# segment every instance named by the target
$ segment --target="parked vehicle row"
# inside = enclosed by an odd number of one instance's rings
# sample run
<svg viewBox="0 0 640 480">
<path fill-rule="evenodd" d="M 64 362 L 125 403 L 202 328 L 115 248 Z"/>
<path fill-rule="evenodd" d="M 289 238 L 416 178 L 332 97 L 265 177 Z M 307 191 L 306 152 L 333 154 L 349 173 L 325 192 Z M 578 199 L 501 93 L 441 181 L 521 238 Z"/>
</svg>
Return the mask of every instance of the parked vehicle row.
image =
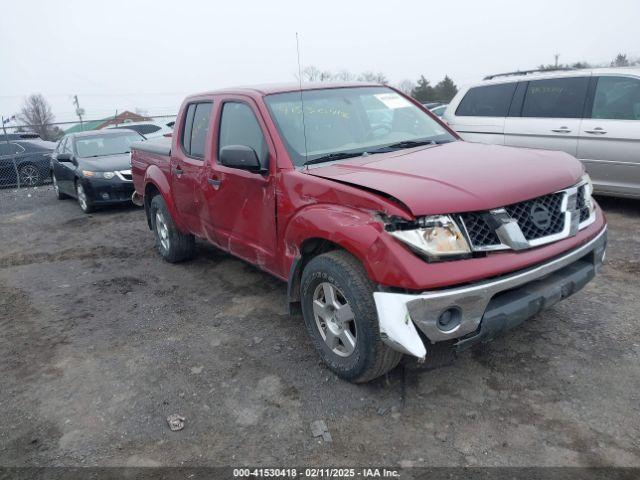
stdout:
<svg viewBox="0 0 640 480">
<path fill-rule="evenodd" d="M 467 141 L 564 151 L 581 160 L 592 177 L 596 193 L 617 196 L 640 197 L 640 68 L 611 68 L 606 69 L 543 72 L 523 75 L 518 73 L 494 76 L 460 91 L 447 108 L 444 120 Z"/>
<path fill-rule="evenodd" d="M 577 291 L 592 279 L 605 258 L 606 221 L 592 195 L 592 184 L 581 163 L 567 153 L 513 148 L 464 142 L 452 129 L 425 112 L 422 106 L 394 89 L 372 84 L 318 85 L 227 89 L 188 97 L 180 108 L 172 141 L 133 143 L 131 158 L 135 202 L 143 206 L 160 255 L 170 263 L 193 258 L 197 236 L 287 282 L 290 310 L 300 311 L 315 348 L 328 367 L 341 377 L 354 382 L 370 381 L 395 367 L 405 353 L 425 361 L 434 343 L 446 342 L 459 350 L 491 339 Z"/>
</svg>

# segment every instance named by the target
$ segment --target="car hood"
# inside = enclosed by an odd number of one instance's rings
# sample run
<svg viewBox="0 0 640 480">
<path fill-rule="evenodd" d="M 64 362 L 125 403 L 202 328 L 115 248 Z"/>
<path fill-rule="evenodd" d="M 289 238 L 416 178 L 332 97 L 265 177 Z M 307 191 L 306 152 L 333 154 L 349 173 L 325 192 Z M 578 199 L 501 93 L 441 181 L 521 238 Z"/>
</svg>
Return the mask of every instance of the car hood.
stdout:
<svg viewBox="0 0 640 480">
<path fill-rule="evenodd" d="M 494 145 L 486 145 L 457 141 L 450 143 L 349 159 L 318 167 L 313 166 L 303 172 L 308 174 L 348 184 L 394 198 L 406 206 L 414 216 L 465 212 L 493 209 L 550 193 L 575 184 L 584 172 L 580 162 L 570 155 L 562 152 L 517 148 Z"/>
<path fill-rule="evenodd" d="M 130 156 L 127 152 L 126 154 L 121 154 L 87 158 L 78 158 L 78 168 L 94 171 L 113 171 L 130 170 Z"/>
</svg>

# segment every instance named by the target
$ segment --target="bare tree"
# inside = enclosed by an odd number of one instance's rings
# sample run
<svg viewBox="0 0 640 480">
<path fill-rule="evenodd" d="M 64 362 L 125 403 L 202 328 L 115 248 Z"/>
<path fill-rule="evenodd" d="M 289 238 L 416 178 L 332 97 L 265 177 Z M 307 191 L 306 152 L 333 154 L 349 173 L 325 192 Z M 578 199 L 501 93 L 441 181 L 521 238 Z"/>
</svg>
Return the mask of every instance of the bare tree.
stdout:
<svg viewBox="0 0 640 480">
<path fill-rule="evenodd" d="M 416 86 L 414 82 L 408 79 L 405 79 L 400 82 L 397 86 L 398 89 L 402 92 L 407 95 L 411 95 L 411 93 L 415 87 Z"/>
<path fill-rule="evenodd" d="M 388 80 L 384 73 L 380 72 L 376 73 L 369 71 L 362 73 L 358 78 L 359 81 L 372 82 L 384 84 L 388 84 Z"/>
<path fill-rule="evenodd" d="M 27 97 L 18 116 L 19 120 L 30 127 L 32 131 L 40 135 L 40 137 L 46 140 L 51 140 L 55 138 L 51 123 L 55 120 L 50 106 L 42 94 L 33 94 Z"/>
<path fill-rule="evenodd" d="M 354 81 L 356 78 L 356 76 L 347 70 L 341 70 L 341 71 L 334 75 L 334 80 L 336 80 L 346 82 Z"/>
</svg>

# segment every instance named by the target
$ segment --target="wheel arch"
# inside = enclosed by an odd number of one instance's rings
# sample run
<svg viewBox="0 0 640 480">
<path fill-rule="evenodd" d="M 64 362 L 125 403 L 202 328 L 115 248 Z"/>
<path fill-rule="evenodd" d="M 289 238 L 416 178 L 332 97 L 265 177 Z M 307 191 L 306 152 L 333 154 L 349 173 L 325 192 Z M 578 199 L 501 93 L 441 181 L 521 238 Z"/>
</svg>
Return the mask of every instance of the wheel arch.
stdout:
<svg viewBox="0 0 640 480">
<path fill-rule="evenodd" d="M 185 227 L 178 213 L 172 196 L 169 182 L 164 172 L 158 166 L 152 165 L 145 171 L 144 182 L 144 188 L 143 197 L 145 212 L 147 218 L 147 222 L 150 229 L 152 228 L 150 216 L 150 208 L 153 197 L 157 195 L 161 195 L 177 228 L 184 233 L 189 233 Z"/>
<path fill-rule="evenodd" d="M 368 276 L 373 279 L 373 275 L 366 260 L 367 253 L 378 238 L 382 230 L 382 224 L 373 217 L 372 213 L 341 206 L 329 205 L 315 205 L 304 210 L 296 215 L 288 224 L 285 234 L 288 256 L 291 260 L 288 270 L 287 287 L 287 297 L 290 312 L 298 311 L 300 304 L 300 283 L 303 269 L 311 259 L 323 253 L 335 250 L 343 250 L 350 254 L 362 264 Z"/>
</svg>

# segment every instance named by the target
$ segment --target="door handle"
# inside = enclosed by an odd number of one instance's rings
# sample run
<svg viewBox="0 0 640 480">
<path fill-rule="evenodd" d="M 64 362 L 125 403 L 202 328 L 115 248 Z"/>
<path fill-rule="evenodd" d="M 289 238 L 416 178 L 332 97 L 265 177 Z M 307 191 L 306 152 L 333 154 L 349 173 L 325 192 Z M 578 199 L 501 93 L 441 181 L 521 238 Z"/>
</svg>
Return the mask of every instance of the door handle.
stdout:
<svg viewBox="0 0 640 480">
<path fill-rule="evenodd" d="M 179 176 L 180 175 L 184 172 L 183 171 L 179 166 L 172 168 L 173 173 Z"/>
<path fill-rule="evenodd" d="M 597 127 L 592 130 L 585 130 L 585 133 L 596 135 L 602 135 L 607 133 L 607 131 L 606 131 L 600 127 Z"/>
<path fill-rule="evenodd" d="M 219 188 L 221 184 L 221 180 L 216 179 L 212 178 L 208 178 L 207 180 L 210 185 L 215 189 L 217 190 Z"/>
<path fill-rule="evenodd" d="M 571 130 L 564 126 L 557 129 L 552 129 L 551 131 L 555 133 L 570 133 L 571 131 Z"/>
</svg>

